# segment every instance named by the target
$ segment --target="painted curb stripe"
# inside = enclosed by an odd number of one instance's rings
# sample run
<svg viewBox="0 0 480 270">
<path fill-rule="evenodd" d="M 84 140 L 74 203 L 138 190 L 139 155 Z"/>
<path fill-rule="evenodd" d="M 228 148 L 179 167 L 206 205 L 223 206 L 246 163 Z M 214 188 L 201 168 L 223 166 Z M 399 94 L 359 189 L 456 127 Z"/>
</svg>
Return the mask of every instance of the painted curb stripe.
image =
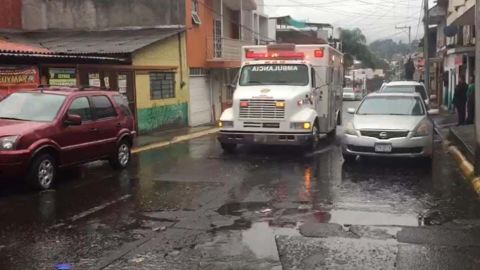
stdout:
<svg viewBox="0 0 480 270">
<path fill-rule="evenodd" d="M 194 133 L 175 137 L 169 141 L 157 143 L 155 143 L 148 145 L 132 149 L 132 154 L 136 154 L 141 152 L 148 151 L 156 149 L 161 148 L 177 143 L 197 138 L 216 133 L 220 130 L 216 128 L 213 129 L 211 129 Z"/>
<path fill-rule="evenodd" d="M 458 148 L 454 146 L 450 146 L 449 148 L 448 146 L 448 151 L 453 159 L 457 162 L 458 165 L 460 170 L 465 178 L 469 180 L 472 178 L 471 183 L 473 188 L 478 195 L 480 195 L 480 177 L 479 177 L 472 179 L 474 177 L 474 167 L 465 157 Z"/>
</svg>

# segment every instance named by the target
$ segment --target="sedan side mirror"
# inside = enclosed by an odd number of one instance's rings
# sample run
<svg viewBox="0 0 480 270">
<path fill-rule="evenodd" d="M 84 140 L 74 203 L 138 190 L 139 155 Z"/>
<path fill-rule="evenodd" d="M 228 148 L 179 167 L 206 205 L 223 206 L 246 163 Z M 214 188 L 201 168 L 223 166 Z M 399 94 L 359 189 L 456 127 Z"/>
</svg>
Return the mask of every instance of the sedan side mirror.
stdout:
<svg viewBox="0 0 480 270">
<path fill-rule="evenodd" d="M 64 124 L 68 126 L 78 126 L 82 124 L 82 119 L 80 115 L 68 114 L 67 114 L 64 121 Z"/>
<path fill-rule="evenodd" d="M 355 110 L 356 112 L 355 108 L 348 108 L 347 111 L 347 113 L 351 114 L 355 114 Z"/>
<path fill-rule="evenodd" d="M 436 100 L 437 98 L 437 96 L 432 94 L 431 96 L 430 94 L 430 100 Z"/>
</svg>

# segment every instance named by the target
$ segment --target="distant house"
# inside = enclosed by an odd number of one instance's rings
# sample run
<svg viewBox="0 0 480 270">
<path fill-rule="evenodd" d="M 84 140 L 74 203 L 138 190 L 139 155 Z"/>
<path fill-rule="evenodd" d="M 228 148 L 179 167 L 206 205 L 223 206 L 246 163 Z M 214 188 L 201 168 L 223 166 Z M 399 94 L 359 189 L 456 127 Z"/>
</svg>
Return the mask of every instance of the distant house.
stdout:
<svg viewBox="0 0 480 270">
<path fill-rule="evenodd" d="M 187 53 L 189 72 L 189 91 L 190 95 L 189 102 L 189 125 L 194 126 L 212 123 L 218 120 L 222 111 L 231 106 L 234 88 L 228 86 L 234 82 L 239 69 L 242 51 L 241 47 L 245 45 L 264 44 L 274 40 L 270 35 L 272 31 L 268 18 L 263 12 L 263 1 L 257 0 L 186 0 L 186 14 L 185 18 L 187 45 Z"/>
</svg>

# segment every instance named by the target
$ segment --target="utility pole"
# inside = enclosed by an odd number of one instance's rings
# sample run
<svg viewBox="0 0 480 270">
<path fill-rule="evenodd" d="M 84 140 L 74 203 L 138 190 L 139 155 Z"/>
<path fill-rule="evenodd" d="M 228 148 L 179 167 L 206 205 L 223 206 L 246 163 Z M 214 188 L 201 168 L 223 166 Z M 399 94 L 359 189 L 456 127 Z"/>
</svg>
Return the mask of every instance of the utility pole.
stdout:
<svg viewBox="0 0 480 270">
<path fill-rule="evenodd" d="M 476 0 L 475 11 L 476 17 L 475 15 L 476 43 L 475 72 L 475 88 L 480 90 L 480 75 L 477 74 L 480 68 L 480 8 L 480 0 Z M 476 144 L 475 149 L 475 172 L 478 176 L 480 172 L 480 106 L 478 105 L 475 108 L 475 140 Z M 479 104 L 480 104 L 480 91 L 475 91 L 475 104 Z"/>
<path fill-rule="evenodd" d="M 411 44 L 411 26 L 398 26 L 400 27 L 395 26 L 395 29 L 398 30 L 408 29 L 409 43 L 410 46 Z"/>
<path fill-rule="evenodd" d="M 430 69 L 429 48 L 429 17 L 428 4 L 428 0 L 424 0 L 424 72 L 425 70 L 424 78 L 425 86 L 427 90 L 428 95 L 432 94 L 431 93 L 430 84 Z"/>
</svg>

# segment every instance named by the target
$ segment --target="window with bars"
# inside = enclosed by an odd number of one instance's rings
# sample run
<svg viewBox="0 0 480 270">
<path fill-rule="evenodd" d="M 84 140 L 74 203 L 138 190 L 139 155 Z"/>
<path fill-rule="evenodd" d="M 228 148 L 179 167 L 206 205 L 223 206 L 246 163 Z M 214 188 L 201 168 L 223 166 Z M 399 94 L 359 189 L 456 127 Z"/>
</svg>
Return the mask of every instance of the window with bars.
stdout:
<svg viewBox="0 0 480 270">
<path fill-rule="evenodd" d="M 173 98 L 175 97 L 175 86 L 174 73 L 168 72 L 151 72 L 150 75 L 150 89 L 151 99 L 153 100 Z"/>
</svg>

